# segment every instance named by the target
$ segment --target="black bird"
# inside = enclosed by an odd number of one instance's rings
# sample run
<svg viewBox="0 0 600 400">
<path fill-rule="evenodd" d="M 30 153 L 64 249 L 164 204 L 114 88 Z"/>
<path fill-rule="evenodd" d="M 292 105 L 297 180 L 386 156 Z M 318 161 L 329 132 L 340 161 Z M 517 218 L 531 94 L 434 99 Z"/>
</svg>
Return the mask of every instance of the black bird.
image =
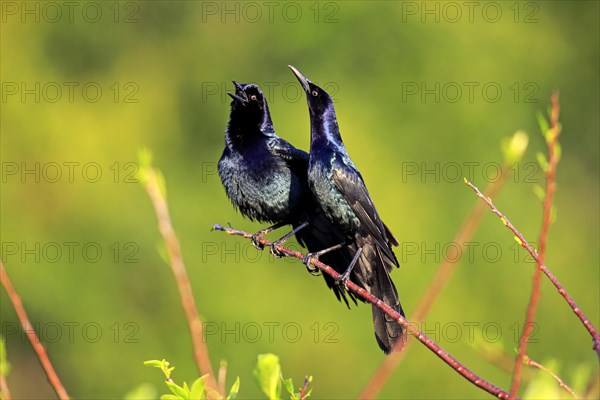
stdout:
<svg viewBox="0 0 600 400">
<path fill-rule="evenodd" d="M 362 176 L 350 158 L 341 138 L 336 117 L 333 101 L 327 92 L 307 79 L 295 68 L 290 66 L 306 93 L 310 117 L 311 135 L 308 180 L 311 191 L 327 217 L 345 236 L 347 241 L 353 243 L 360 254 L 355 266 L 351 265 L 342 277 L 345 281 L 348 277 L 404 316 L 395 286 L 389 275 L 392 269 L 400 266 L 392 250 L 392 245 L 398 246 L 397 241 L 382 221 L 369 195 Z M 402 336 L 403 330 L 401 326 L 374 305 L 372 309 L 375 334 L 379 346 L 388 354 L 396 340 Z"/>
<path fill-rule="evenodd" d="M 234 81 L 235 93 L 228 93 L 232 99 L 230 117 L 225 136 L 225 148 L 218 164 L 218 171 L 227 194 L 233 204 L 241 213 L 252 221 L 267 222 L 274 225 L 260 231 L 253 235 L 253 242 L 258 246 L 258 239 L 270 231 L 288 224 L 292 225 L 294 231 L 280 239 L 275 244 L 281 243 L 294 233 L 299 243 L 308 248 L 309 252 L 315 252 L 344 242 L 344 235 L 330 222 L 314 199 L 308 185 L 307 173 L 308 169 L 309 155 L 277 136 L 273 126 L 267 102 L 260 88 L 254 84 L 239 84 Z M 344 247 L 323 255 L 321 260 L 342 273 L 351 262 L 353 255 L 351 247 Z M 328 275 L 324 275 L 327 284 L 335 293 L 337 298 L 348 304 L 345 290 Z M 274 254 L 278 255 L 273 246 L 271 250 Z M 354 295 L 348 294 L 355 303 Z"/>
</svg>

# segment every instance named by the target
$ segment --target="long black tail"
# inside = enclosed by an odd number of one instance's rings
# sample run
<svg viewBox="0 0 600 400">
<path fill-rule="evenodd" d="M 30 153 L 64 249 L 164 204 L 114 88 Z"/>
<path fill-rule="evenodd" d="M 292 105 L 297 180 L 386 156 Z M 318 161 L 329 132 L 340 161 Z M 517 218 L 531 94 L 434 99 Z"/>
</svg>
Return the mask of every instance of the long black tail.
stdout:
<svg viewBox="0 0 600 400">
<path fill-rule="evenodd" d="M 368 241 L 362 245 L 363 251 L 356 267 L 353 273 L 356 282 L 370 293 L 383 301 L 389 306 L 404 316 L 396 288 L 390 277 L 390 271 L 398 263 L 394 260 L 389 260 L 376 245 Z M 372 304 L 372 312 L 375 335 L 379 347 L 387 354 L 391 351 L 396 341 L 402 338 L 404 331 L 401 325 L 376 306 Z"/>
</svg>

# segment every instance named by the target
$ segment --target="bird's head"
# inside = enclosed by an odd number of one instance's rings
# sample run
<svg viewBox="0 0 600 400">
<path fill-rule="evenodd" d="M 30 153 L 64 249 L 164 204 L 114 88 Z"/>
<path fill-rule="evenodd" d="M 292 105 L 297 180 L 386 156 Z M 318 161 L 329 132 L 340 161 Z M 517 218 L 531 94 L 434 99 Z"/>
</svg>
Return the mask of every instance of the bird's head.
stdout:
<svg viewBox="0 0 600 400">
<path fill-rule="evenodd" d="M 232 81 L 235 87 L 235 93 L 227 93 L 232 99 L 231 106 L 232 118 L 234 114 L 249 124 L 257 124 L 261 129 L 266 130 L 272 129 L 272 123 L 266 99 L 262 91 L 258 85 L 250 83 L 248 84 L 242 84 Z"/>
<path fill-rule="evenodd" d="M 311 116 L 323 116 L 334 110 L 333 109 L 333 101 L 328 93 L 317 85 L 313 83 L 308 79 L 297 69 L 289 64 L 289 68 L 290 68 L 300 83 L 306 93 L 309 109 Z"/>
</svg>

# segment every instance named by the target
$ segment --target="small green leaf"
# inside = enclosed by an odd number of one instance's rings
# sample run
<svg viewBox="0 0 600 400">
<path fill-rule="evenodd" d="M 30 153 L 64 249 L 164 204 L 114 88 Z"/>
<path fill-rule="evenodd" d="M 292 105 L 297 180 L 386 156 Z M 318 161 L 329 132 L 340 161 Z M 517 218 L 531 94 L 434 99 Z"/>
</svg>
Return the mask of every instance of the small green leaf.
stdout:
<svg viewBox="0 0 600 400">
<path fill-rule="evenodd" d="M 543 202 L 545 197 L 545 192 L 544 188 L 540 185 L 539 184 L 535 184 L 534 186 L 533 184 L 533 192 L 540 202 Z"/>
<path fill-rule="evenodd" d="M 297 397 L 294 390 L 293 380 L 291 378 L 285 379 L 282 376 L 282 380 L 287 392 L 290 394 L 290 399 L 295 400 L 297 399 Z"/>
<path fill-rule="evenodd" d="M 202 400 L 206 399 L 206 391 L 205 393 L 206 386 L 205 381 L 206 375 L 195 380 L 192 384 L 190 392 L 190 400 Z"/>
<path fill-rule="evenodd" d="M 501 148 L 503 155 L 505 163 L 510 165 L 521 160 L 528 146 L 529 139 L 527 134 L 523 131 L 516 131 L 511 138 L 504 138 L 501 143 Z"/>
<path fill-rule="evenodd" d="M 5 377 L 10 373 L 11 368 L 10 364 L 7 360 L 7 355 L 6 350 L 5 339 L 3 335 L 1 338 L 0 336 L 0 376 Z"/>
<path fill-rule="evenodd" d="M 184 400 L 188 400 L 190 395 L 189 389 L 186 390 L 186 389 L 178 385 L 171 381 L 166 381 L 167 386 L 171 391 L 174 395 L 179 396 L 179 398 Z"/>
<path fill-rule="evenodd" d="M 125 394 L 124 399 L 127 400 L 140 400 L 153 399 L 157 397 L 156 390 L 154 386 L 148 383 L 142 383 L 129 391 Z"/>
<path fill-rule="evenodd" d="M 281 386 L 280 375 L 281 377 L 281 368 L 279 362 L 279 358 L 273 354 L 269 353 L 267 354 L 258 355 L 258 361 L 253 373 L 263 391 L 270 400 L 276 400 L 280 398 Z"/>
<path fill-rule="evenodd" d="M 555 148 L 554 148 L 556 160 L 557 162 L 560 161 L 562 153 L 562 149 L 560 143 L 557 141 L 555 144 Z"/>
<path fill-rule="evenodd" d="M 239 376 L 238 376 L 235 381 L 230 390 L 230 392 L 228 396 L 227 395 L 227 400 L 232 400 L 236 399 L 237 396 L 239 391 L 240 385 L 240 380 Z"/>
<path fill-rule="evenodd" d="M 170 378 L 171 372 L 175 369 L 174 365 L 173 367 L 169 367 L 170 363 L 164 359 L 162 360 L 152 360 L 144 361 L 144 365 L 155 367 L 161 369 L 165 375 L 166 379 L 169 380 Z"/>
<path fill-rule="evenodd" d="M 536 156 L 538 163 L 544 172 L 545 174 L 548 170 L 548 163 L 544 154 L 540 152 L 538 152 L 537 151 Z"/>
<path fill-rule="evenodd" d="M 181 400 L 181 397 L 171 394 L 164 394 L 159 398 L 162 400 Z"/>
<path fill-rule="evenodd" d="M 542 133 L 543 134 L 549 130 L 549 125 L 546 119 L 542 113 L 541 112 L 537 112 L 536 115 L 536 117 L 540 130 Z"/>
<path fill-rule="evenodd" d="M 147 183 L 148 175 L 152 168 L 152 160 L 153 156 L 150 150 L 144 147 L 138 151 L 138 161 L 139 167 L 137 173 L 137 179 L 143 184 Z"/>
</svg>

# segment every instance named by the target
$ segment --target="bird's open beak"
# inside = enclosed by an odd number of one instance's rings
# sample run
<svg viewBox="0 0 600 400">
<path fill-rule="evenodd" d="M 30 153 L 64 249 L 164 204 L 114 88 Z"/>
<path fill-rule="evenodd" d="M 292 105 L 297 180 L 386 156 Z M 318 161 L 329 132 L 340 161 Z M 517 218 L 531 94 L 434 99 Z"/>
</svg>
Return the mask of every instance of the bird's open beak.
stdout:
<svg viewBox="0 0 600 400">
<path fill-rule="evenodd" d="M 242 105 L 245 105 L 246 101 L 247 100 L 240 96 L 236 95 L 238 94 L 229 93 L 230 92 L 226 93 L 235 101 L 236 101 Z"/>
<path fill-rule="evenodd" d="M 306 92 L 310 92 L 310 88 L 309 84 L 311 82 L 298 70 L 294 67 L 290 65 L 287 66 L 292 70 L 292 71 Z"/>
<path fill-rule="evenodd" d="M 239 83 L 234 80 L 232 80 L 232 82 L 234 85 L 236 89 L 236 92 L 243 92 L 243 89 Z"/>
</svg>

